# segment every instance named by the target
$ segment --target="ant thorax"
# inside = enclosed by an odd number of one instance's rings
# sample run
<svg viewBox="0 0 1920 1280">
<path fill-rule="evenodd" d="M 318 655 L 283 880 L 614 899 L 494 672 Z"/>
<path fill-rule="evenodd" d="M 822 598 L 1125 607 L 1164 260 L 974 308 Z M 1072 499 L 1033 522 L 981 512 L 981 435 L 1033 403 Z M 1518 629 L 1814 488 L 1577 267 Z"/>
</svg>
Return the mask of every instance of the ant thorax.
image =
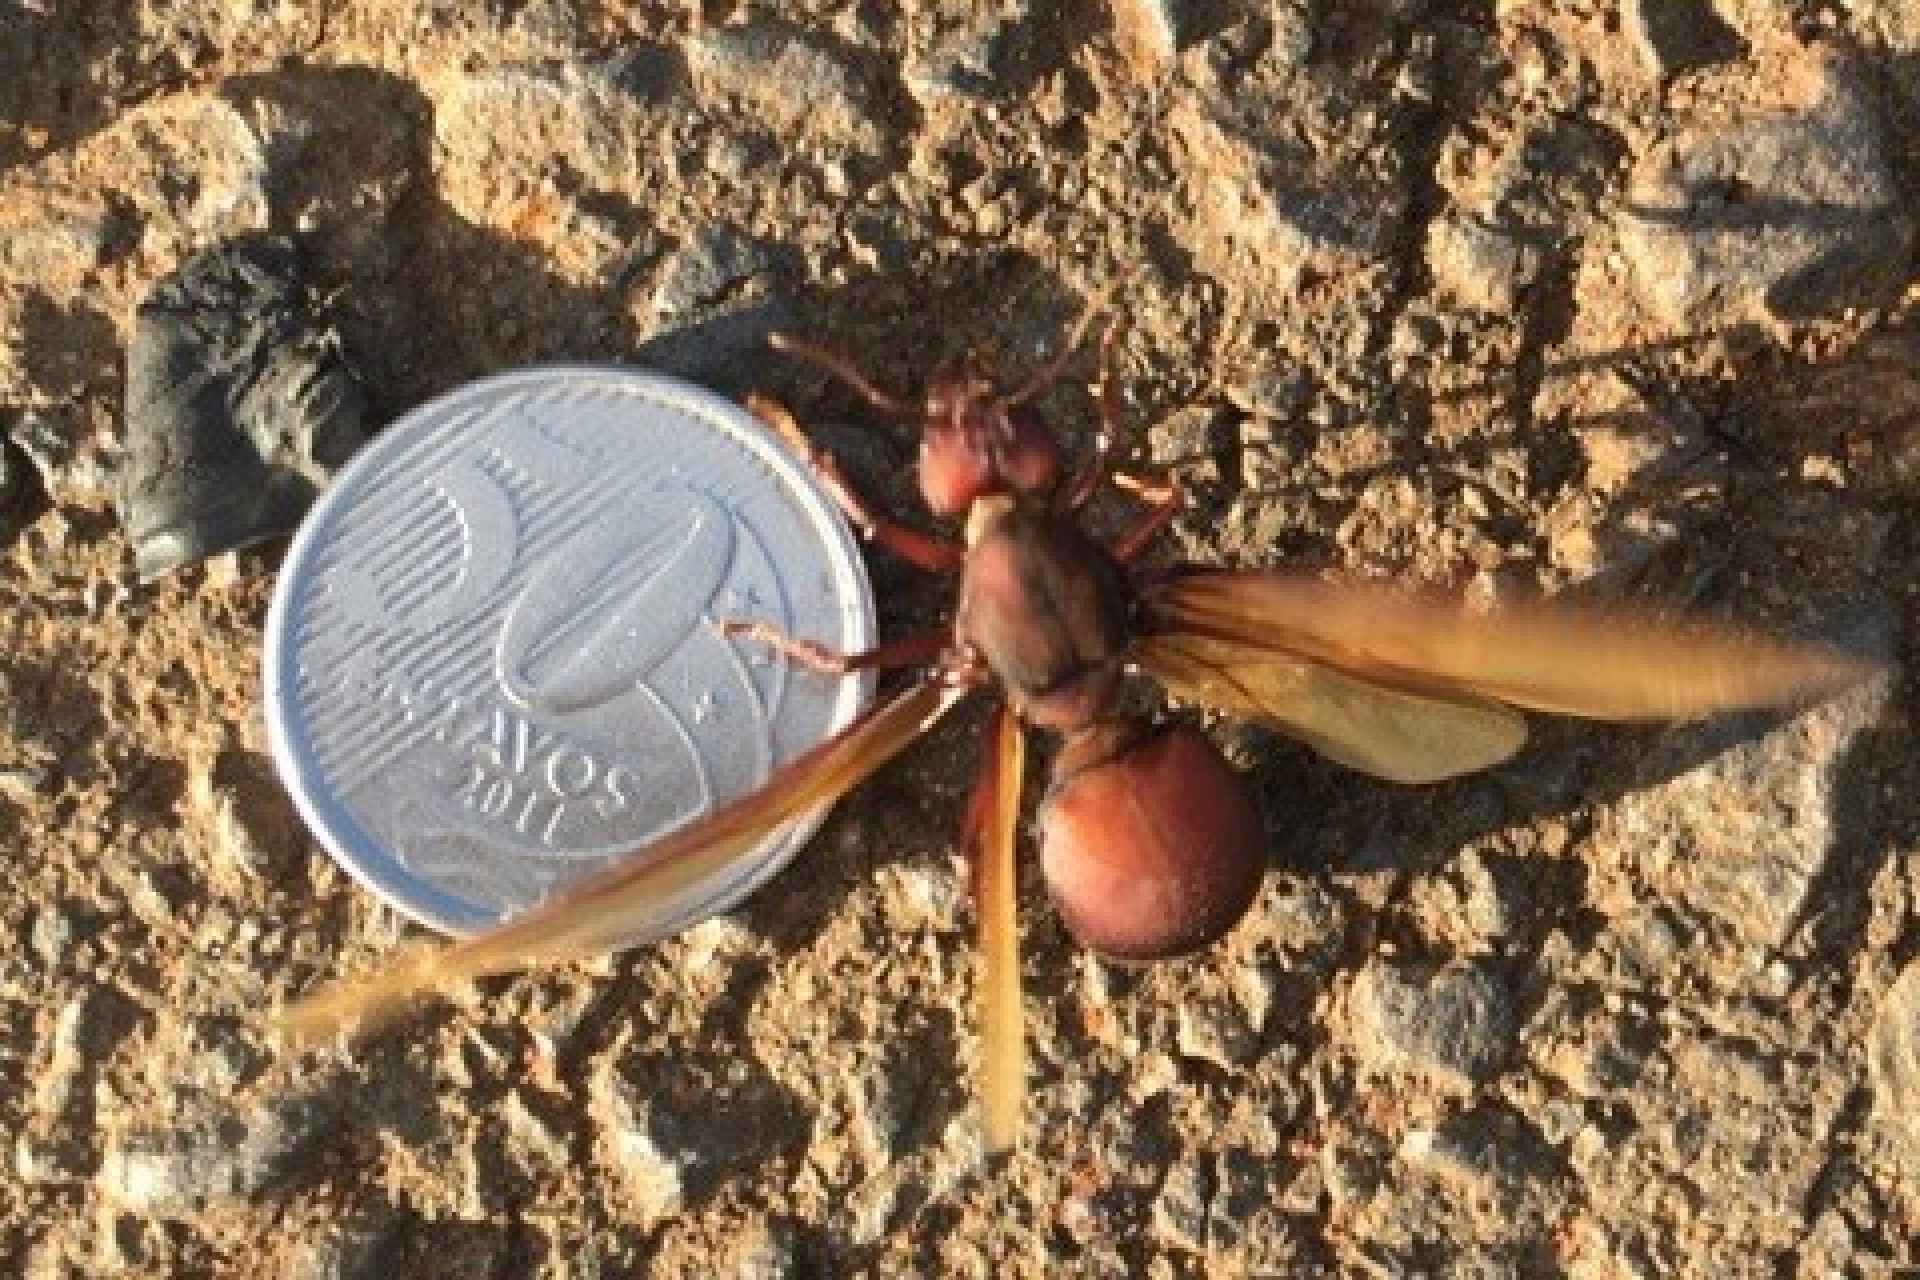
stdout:
<svg viewBox="0 0 1920 1280">
<path fill-rule="evenodd" d="M 1040 503 L 997 497 L 977 500 L 968 514 L 968 554 L 963 571 L 956 629 L 959 638 L 982 655 L 1028 720 L 1045 727 L 1070 732 L 1111 714 L 1128 637 L 1129 597 L 1126 581 L 1111 556 L 1071 518 Z"/>
</svg>

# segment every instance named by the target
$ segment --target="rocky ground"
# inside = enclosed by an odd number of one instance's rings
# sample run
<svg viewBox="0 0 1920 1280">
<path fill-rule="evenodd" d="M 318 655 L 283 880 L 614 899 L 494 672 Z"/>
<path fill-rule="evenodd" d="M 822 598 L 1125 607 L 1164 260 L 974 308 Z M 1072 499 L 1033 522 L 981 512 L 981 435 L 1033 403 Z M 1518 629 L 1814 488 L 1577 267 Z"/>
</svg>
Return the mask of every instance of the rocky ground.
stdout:
<svg viewBox="0 0 1920 1280">
<path fill-rule="evenodd" d="M 3 883 L 1 1253 L 9 1274 L 364 1276 L 996 1274 L 1878 1276 L 1920 1264 L 1920 781 L 1914 724 L 1920 485 L 1920 11 L 1903 0 L 1161 0 L 657 5 L 570 0 L 184 0 L 92 5 L 0 0 L 0 415 L 11 487 L 0 570 L 0 823 L 13 864 Z M 639 360 L 785 395 L 812 422 L 856 421 L 848 395 L 762 354 L 757 335 L 782 322 L 859 352 L 885 385 L 912 387 L 937 357 L 971 347 L 1031 368 L 1090 298 L 1109 295 L 1127 323 L 1119 359 L 1139 458 L 1174 469 L 1193 494 L 1168 554 L 1445 581 L 1487 600 L 1539 590 L 1650 596 L 1879 654 L 1892 674 L 1805 714 L 1633 731 L 1545 723 L 1511 766 L 1437 789 L 1371 783 L 1244 725 L 1216 729 L 1261 796 L 1274 865 L 1250 920 L 1208 955 L 1135 974 L 1076 952 L 1031 884 L 1023 905 L 1034 1078 L 1029 1144 L 1004 1166 L 981 1162 L 972 1107 L 969 914 L 947 843 L 978 722 L 953 724 L 840 808 L 794 873 L 729 917 L 602 965 L 469 988 L 359 1049 L 290 1055 L 264 1034 L 264 1010 L 334 973 L 372 969 L 407 931 L 315 850 L 264 757 L 257 671 L 272 555 L 229 556 L 140 587 L 112 503 L 133 307 L 191 251 L 259 227 L 295 235 L 382 419 L 475 375 L 544 359 Z M 880 422 L 828 433 L 867 485 L 909 508 L 911 435 Z M 886 622 L 936 619 L 948 588 L 874 562 Z M 1070 385 L 1048 407 L 1082 441 L 1090 406 Z"/>
</svg>

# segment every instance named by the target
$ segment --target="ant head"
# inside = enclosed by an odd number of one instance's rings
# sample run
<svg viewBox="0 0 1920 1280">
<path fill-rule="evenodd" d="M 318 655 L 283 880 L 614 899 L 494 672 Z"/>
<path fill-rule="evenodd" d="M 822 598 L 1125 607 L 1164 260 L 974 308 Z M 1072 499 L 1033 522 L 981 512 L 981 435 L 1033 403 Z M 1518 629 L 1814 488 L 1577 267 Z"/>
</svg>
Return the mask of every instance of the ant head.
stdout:
<svg viewBox="0 0 1920 1280">
<path fill-rule="evenodd" d="M 1009 493 L 1029 497 L 1043 497 L 1058 484 L 1063 467 L 1059 443 L 1036 412 L 1020 398 L 1002 398 L 978 362 L 969 358 L 940 371 L 929 384 L 923 409 L 919 467 L 920 488 L 930 510 L 941 516 L 962 515 L 979 497 Z"/>
<path fill-rule="evenodd" d="M 918 475 L 922 494 L 931 511 L 940 516 L 961 516 L 980 498 L 996 495 L 1043 499 L 1059 485 L 1064 467 L 1060 444 L 1028 401 L 1058 378 L 1096 312 L 1088 310 L 1054 359 L 1012 393 L 1000 393 L 980 362 L 969 357 L 946 367 L 932 379 L 917 412 L 922 428 Z M 771 345 L 811 361 L 842 381 L 878 410 L 903 417 L 915 416 L 916 410 L 871 384 L 846 358 L 782 334 L 774 334 Z"/>
</svg>

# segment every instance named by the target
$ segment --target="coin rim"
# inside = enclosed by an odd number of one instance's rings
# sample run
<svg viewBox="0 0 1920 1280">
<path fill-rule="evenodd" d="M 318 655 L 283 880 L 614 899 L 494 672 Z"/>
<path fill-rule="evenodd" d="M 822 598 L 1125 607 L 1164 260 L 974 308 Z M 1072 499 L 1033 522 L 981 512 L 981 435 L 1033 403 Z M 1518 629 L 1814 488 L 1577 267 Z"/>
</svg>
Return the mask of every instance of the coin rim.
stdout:
<svg viewBox="0 0 1920 1280">
<path fill-rule="evenodd" d="M 867 565 L 842 510 L 813 471 L 787 444 L 743 407 L 702 386 L 671 375 L 615 365 L 554 362 L 470 380 L 408 410 L 375 434 L 342 468 L 303 519 L 280 566 L 267 617 L 263 648 L 263 695 L 270 752 L 299 814 L 337 864 L 381 901 L 411 919 L 457 937 L 474 935 L 505 922 L 511 915 L 479 918 L 469 904 L 405 869 L 399 859 L 367 831 L 328 786 L 313 753 L 311 735 L 294 728 L 296 673 L 291 668 L 291 600 L 302 562 L 314 552 L 330 514 L 359 474 L 377 467 L 390 441 L 427 429 L 474 398 L 483 399 L 530 384 L 563 384 L 574 378 L 641 386 L 655 398 L 678 401 L 692 418 L 735 437 L 786 482 L 826 544 L 824 549 L 849 597 L 840 612 L 854 632 L 845 643 L 849 653 L 869 649 L 877 642 L 877 617 Z M 832 809 L 829 801 L 791 821 L 712 878 L 710 891 L 684 890 L 672 915 L 618 946 L 630 946 L 668 936 L 738 904 L 788 865 Z M 827 733 L 839 732 L 870 703 L 878 679 L 874 672 L 859 672 L 843 680 Z M 405 890 L 421 887 L 438 902 L 422 902 Z M 517 915 L 541 904 L 545 896 L 518 907 Z"/>
</svg>

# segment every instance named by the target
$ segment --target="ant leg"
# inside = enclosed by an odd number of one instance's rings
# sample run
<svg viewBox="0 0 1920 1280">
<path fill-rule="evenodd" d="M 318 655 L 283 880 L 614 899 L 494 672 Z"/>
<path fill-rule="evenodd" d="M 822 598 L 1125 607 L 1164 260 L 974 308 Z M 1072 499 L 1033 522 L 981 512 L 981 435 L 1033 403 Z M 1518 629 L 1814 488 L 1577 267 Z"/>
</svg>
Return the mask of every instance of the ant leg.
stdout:
<svg viewBox="0 0 1920 1280">
<path fill-rule="evenodd" d="M 749 396 L 745 407 L 804 458 L 862 537 L 876 543 L 927 572 L 944 573 L 958 569 L 964 561 L 965 549 L 909 528 L 875 512 L 851 484 L 832 455 L 811 442 L 787 408 L 766 397 Z"/>
<path fill-rule="evenodd" d="M 1066 499 L 1068 509 L 1076 511 L 1083 507 L 1112 468 L 1121 428 L 1121 411 L 1114 358 L 1114 349 L 1119 327 L 1118 322 L 1109 324 L 1101 338 L 1099 357 L 1098 413 L 1099 423 L 1093 452 L 1073 481 Z"/>
<path fill-rule="evenodd" d="M 860 373 L 848 359 L 827 349 L 802 341 L 782 332 L 774 332 L 768 339 L 770 345 L 776 350 L 793 355 L 818 366 L 847 385 L 872 406 L 884 412 L 900 416 L 910 416 L 910 410 L 903 402 L 881 391 Z"/>
<path fill-rule="evenodd" d="M 766 621 L 721 618 L 713 624 L 722 635 L 731 638 L 744 636 L 763 644 L 801 667 L 826 674 L 843 674 L 868 670 L 883 671 L 922 665 L 939 656 L 950 643 L 949 634 L 933 631 L 909 635 L 865 651 L 850 654 L 835 650 L 818 642 L 788 635 Z"/>
<path fill-rule="evenodd" d="M 1132 564 L 1172 521 L 1183 505 L 1183 496 L 1176 481 L 1169 479 L 1151 481 L 1126 473 L 1115 473 L 1113 478 L 1116 485 L 1147 502 L 1149 507 L 1139 520 L 1112 545 L 1111 554 L 1120 565 Z"/>
</svg>

